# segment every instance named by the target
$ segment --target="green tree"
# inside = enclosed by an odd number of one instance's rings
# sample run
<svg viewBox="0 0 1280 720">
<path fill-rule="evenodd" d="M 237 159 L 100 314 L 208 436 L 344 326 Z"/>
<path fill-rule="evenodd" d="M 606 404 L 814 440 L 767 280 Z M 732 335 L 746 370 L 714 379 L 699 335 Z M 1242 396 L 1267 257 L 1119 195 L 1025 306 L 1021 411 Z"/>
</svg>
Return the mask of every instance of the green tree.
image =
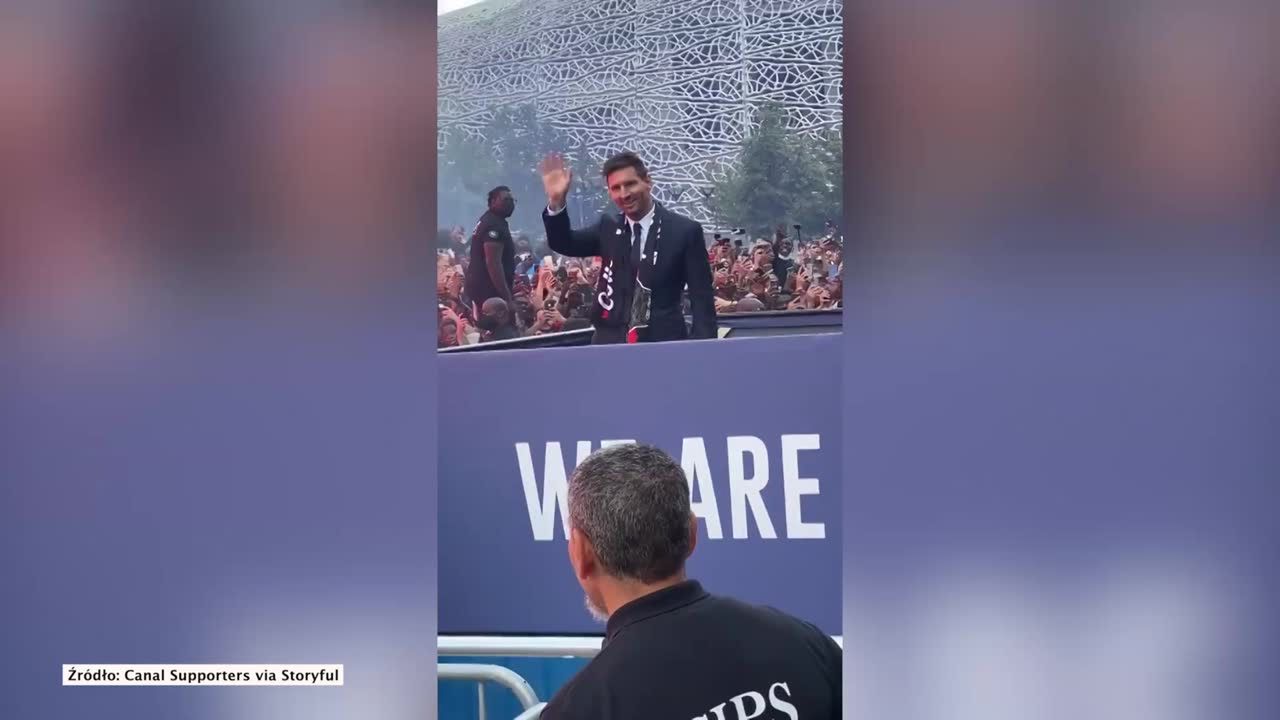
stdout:
<svg viewBox="0 0 1280 720">
<path fill-rule="evenodd" d="M 485 139 L 467 136 L 460 130 L 449 134 L 444 147 L 438 154 L 437 194 L 438 224 L 443 227 L 461 225 L 469 230 L 484 208 L 487 191 L 496 184 L 495 179 L 500 175 L 500 168 L 491 146 Z"/>
<path fill-rule="evenodd" d="M 740 153 L 723 180 L 716 184 L 713 198 L 722 222 L 730 226 L 744 227 L 754 237 L 770 237 L 775 225 L 799 223 L 812 233 L 818 231 L 827 218 L 838 218 L 840 212 L 839 193 L 842 155 L 833 151 L 839 149 L 838 133 L 825 133 L 817 137 L 792 134 L 787 128 L 785 110 L 778 103 L 767 103 L 757 110 L 754 130 L 744 143 Z"/>
<path fill-rule="evenodd" d="M 839 222 L 842 214 L 844 200 L 843 195 L 843 177 L 844 173 L 843 152 L 843 140 L 842 133 L 837 128 L 823 132 L 819 139 L 820 161 L 825 168 L 826 181 L 829 186 L 827 198 L 828 211 L 831 215 L 832 220 Z"/>
<path fill-rule="evenodd" d="M 616 213 L 617 209 L 610 197 L 604 180 L 601 176 L 601 165 L 583 145 L 574 146 L 571 155 L 571 162 L 574 174 L 574 188 L 569 197 L 570 207 L 575 210 L 574 223 L 592 224 L 603 213 Z"/>
<path fill-rule="evenodd" d="M 541 227 L 541 213 L 545 205 L 545 195 L 539 170 L 540 161 L 550 152 L 565 152 L 568 140 L 564 133 L 549 123 L 539 119 L 536 108 L 532 103 L 502 109 L 496 112 L 486 129 L 486 135 L 493 144 L 495 153 L 499 159 L 500 177 L 495 179 L 494 185 L 508 185 L 517 199 L 517 211 L 510 221 L 513 228 L 533 232 Z"/>
<path fill-rule="evenodd" d="M 460 133 L 447 139 L 439 161 L 438 201 L 440 223 L 470 226 L 484 209 L 488 190 L 499 185 L 509 186 L 517 199 L 517 211 L 510 221 L 513 230 L 539 234 L 545 199 L 539 168 L 541 160 L 550 152 L 564 153 L 570 159 L 582 188 L 570 195 L 570 203 L 582 204 L 587 220 L 595 218 L 604 188 L 596 179 L 595 164 L 582 146 L 571 146 L 568 136 L 550 123 L 540 118 L 533 103 L 498 109 L 481 132 L 483 139 L 466 137 Z"/>
</svg>

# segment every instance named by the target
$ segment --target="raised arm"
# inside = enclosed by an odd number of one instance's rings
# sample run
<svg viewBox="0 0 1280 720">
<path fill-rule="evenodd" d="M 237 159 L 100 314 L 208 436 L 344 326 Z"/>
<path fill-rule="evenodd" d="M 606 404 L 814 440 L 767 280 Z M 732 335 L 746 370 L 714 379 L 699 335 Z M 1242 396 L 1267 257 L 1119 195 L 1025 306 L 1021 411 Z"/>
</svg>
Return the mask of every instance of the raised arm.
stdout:
<svg viewBox="0 0 1280 720">
<path fill-rule="evenodd" d="M 572 172 L 559 154 L 550 154 L 542 162 L 540 168 L 548 201 L 543 217 L 549 247 L 556 252 L 570 257 L 592 257 L 600 255 L 599 233 L 596 229 L 586 230 L 573 230 L 566 208 L 566 198 L 572 179 Z"/>
</svg>

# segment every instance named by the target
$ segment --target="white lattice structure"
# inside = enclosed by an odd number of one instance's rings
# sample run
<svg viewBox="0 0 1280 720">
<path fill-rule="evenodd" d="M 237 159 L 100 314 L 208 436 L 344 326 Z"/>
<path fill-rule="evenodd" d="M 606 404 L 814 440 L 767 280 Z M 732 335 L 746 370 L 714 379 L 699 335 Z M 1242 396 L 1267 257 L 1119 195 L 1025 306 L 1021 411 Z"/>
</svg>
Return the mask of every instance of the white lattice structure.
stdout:
<svg viewBox="0 0 1280 720">
<path fill-rule="evenodd" d="M 655 176 L 657 197 L 705 222 L 711 220 L 701 190 L 709 188 L 727 160 L 732 160 L 748 131 L 752 110 L 768 99 L 787 107 L 789 127 L 799 133 L 839 128 L 841 122 L 842 0 L 491 0 L 439 18 L 439 120 L 441 148 L 451 133 L 480 133 L 496 107 L 534 103 L 541 118 L 554 124 L 601 162 L 609 153 L 629 148 L 643 156 Z"/>
</svg>

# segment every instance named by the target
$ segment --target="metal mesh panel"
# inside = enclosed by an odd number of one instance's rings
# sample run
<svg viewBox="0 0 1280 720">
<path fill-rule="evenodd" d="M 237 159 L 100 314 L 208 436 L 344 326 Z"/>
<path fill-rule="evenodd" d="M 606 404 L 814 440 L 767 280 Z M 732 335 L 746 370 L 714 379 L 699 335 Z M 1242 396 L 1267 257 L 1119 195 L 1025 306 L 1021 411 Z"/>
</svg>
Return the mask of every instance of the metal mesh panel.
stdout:
<svg viewBox="0 0 1280 720">
<path fill-rule="evenodd" d="M 842 91 L 842 1 L 836 0 L 492 0 L 439 18 L 439 143 L 442 148 L 452 133 L 481 134 L 493 111 L 504 106 L 535 103 L 540 118 L 554 124 L 601 163 L 610 153 L 625 149 L 640 153 L 655 175 L 655 196 L 660 201 L 705 223 L 712 219 L 701 192 L 719 178 L 750 130 L 751 111 L 767 99 L 785 106 L 793 132 L 808 133 L 840 128 Z"/>
</svg>

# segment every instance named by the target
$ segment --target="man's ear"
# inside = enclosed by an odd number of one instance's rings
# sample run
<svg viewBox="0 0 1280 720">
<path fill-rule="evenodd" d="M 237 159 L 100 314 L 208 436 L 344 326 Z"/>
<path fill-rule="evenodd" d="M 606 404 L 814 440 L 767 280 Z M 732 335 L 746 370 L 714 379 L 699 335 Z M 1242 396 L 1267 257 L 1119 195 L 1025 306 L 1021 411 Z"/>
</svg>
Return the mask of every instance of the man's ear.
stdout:
<svg viewBox="0 0 1280 720">
<path fill-rule="evenodd" d="M 568 544 L 568 551 L 571 565 L 577 578 L 581 581 L 586 579 L 595 574 L 597 564 L 593 548 L 586 536 L 575 528 L 571 528 Z"/>
</svg>

